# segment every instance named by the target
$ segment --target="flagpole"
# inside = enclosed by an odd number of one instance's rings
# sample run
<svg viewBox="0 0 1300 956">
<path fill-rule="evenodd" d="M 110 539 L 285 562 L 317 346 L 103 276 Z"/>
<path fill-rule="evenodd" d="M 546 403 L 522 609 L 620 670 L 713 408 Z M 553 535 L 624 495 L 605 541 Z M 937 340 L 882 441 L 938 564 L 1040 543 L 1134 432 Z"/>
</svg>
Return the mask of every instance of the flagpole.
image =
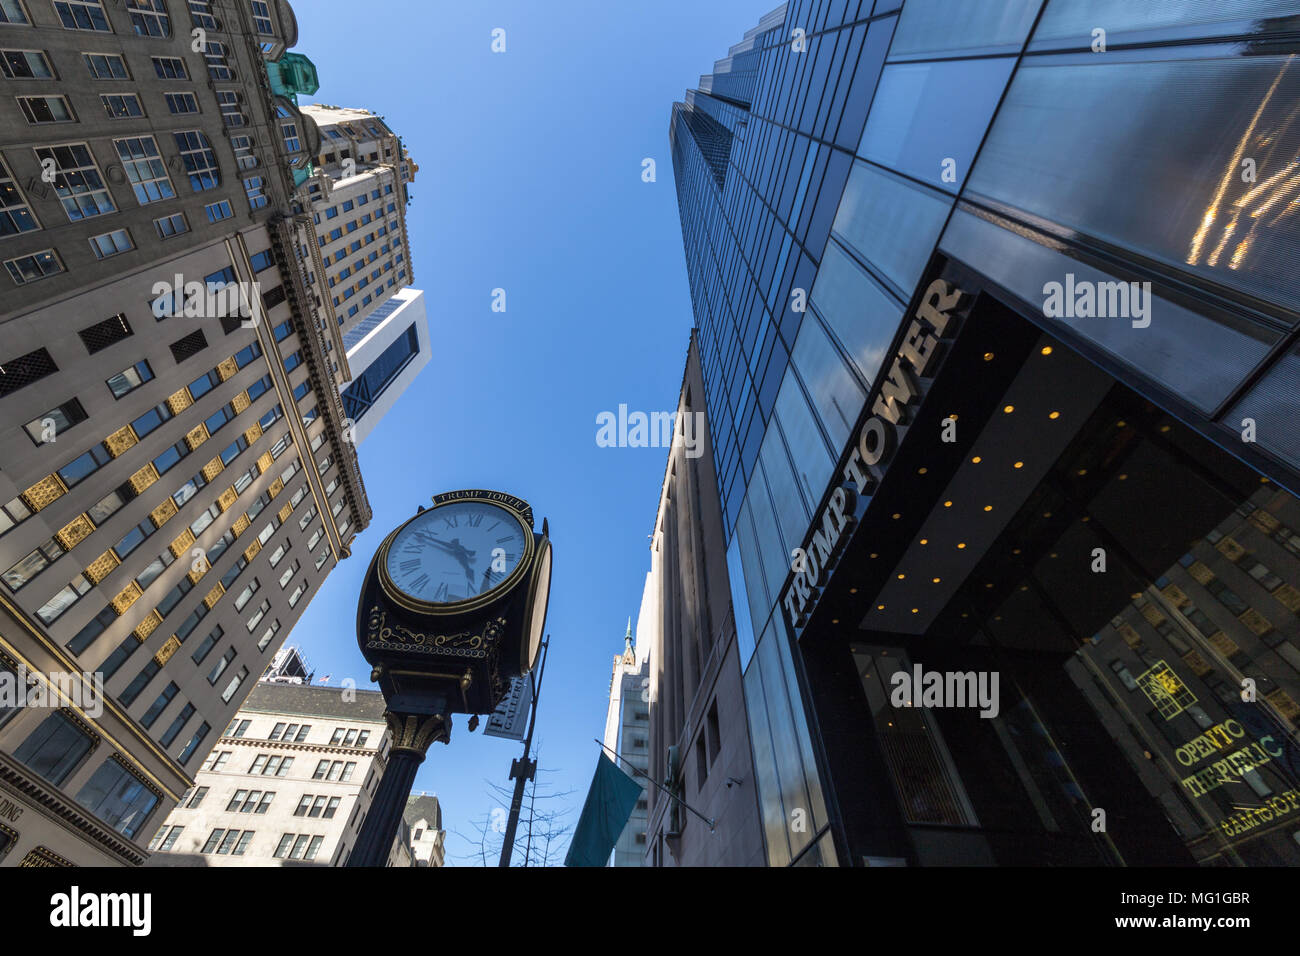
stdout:
<svg viewBox="0 0 1300 956">
<path fill-rule="evenodd" d="M 622 760 L 628 763 L 634 774 L 641 777 L 664 793 L 667 797 L 675 801 L 688 811 L 704 821 L 712 832 L 715 827 L 715 821 L 707 817 L 687 804 L 669 790 L 661 785 L 626 759 L 605 745 L 597 738 L 593 738 L 601 748 L 611 754 L 617 760 Z"/>
<path fill-rule="evenodd" d="M 524 752 L 521 760 L 512 760 L 510 778 L 516 781 L 499 863 L 499 867 L 509 867 L 526 783 L 535 777 L 536 761 L 530 758 L 531 745 L 549 645 L 549 634 L 541 644 L 541 661 L 536 673 L 529 674 L 533 692 L 528 730 L 524 744 Z"/>
</svg>

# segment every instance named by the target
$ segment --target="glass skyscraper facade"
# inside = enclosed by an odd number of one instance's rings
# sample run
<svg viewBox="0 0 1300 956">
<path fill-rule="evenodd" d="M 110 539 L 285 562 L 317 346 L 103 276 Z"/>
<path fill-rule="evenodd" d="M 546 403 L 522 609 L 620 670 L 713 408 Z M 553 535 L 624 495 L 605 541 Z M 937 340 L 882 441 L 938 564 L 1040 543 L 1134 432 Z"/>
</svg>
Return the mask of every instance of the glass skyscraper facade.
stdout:
<svg viewBox="0 0 1300 956">
<path fill-rule="evenodd" d="M 796 0 L 769 13 L 671 110 L 670 137 L 716 469 L 768 862 L 772 865 L 907 863 L 1300 863 L 1300 500 L 1300 281 L 1296 267 L 1300 180 L 1295 4 L 1276 0 L 1135 4 L 1117 0 Z M 890 705 L 894 676 L 914 667 L 1000 677 L 997 714 Z"/>
</svg>

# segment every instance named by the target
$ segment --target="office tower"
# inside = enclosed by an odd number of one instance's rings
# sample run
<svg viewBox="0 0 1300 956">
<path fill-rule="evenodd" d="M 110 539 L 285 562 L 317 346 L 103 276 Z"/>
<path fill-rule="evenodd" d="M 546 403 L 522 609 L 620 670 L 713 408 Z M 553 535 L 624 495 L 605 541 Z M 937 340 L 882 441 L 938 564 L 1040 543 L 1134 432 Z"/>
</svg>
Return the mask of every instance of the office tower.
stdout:
<svg viewBox="0 0 1300 956">
<path fill-rule="evenodd" d="M 651 566 L 646 579 L 637 631 L 648 661 L 648 678 L 633 682 L 631 704 L 649 709 L 649 754 L 638 762 L 652 780 L 667 786 L 647 788 L 645 866 L 755 866 L 764 861 L 749 724 L 745 711 L 735 620 L 731 612 L 720 504 L 710 435 L 702 406 L 704 386 L 694 332 L 690 341 L 674 423 L 674 436 L 667 462 L 650 547 Z"/>
<path fill-rule="evenodd" d="M 431 359 L 430 339 L 423 291 L 403 287 L 370 311 L 365 317 L 348 329 L 343 338 L 352 379 L 342 390 L 342 400 L 345 414 L 353 423 L 356 445 L 362 442 Z"/>
<path fill-rule="evenodd" d="M 405 218 L 408 190 L 418 168 L 383 118 L 366 110 L 314 104 L 301 107 L 319 131 L 319 144 L 311 177 L 303 184 L 317 234 L 313 258 L 322 287 L 322 308 L 345 334 L 353 329 L 400 288 L 414 281 Z"/>
<path fill-rule="evenodd" d="M 1300 713 L 1300 434 L 1295 413 L 1299 290 L 1294 269 L 1296 125 L 1292 117 L 1300 76 L 1270 43 L 1291 29 L 1288 4 L 1236 0 L 1216 5 L 1020 0 L 997 3 L 793 0 L 761 20 L 672 110 L 670 135 L 719 493 L 768 864 L 774 865 L 1083 864 L 1271 864 L 1300 862 L 1300 766 L 1294 741 Z"/>
<path fill-rule="evenodd" d="M 410 846 L 414 861 L 413 865 L 419 867 L 440 867 L 444 865 L 445 855 L 445 831 L 442 824 L 442 813 L 438 798 L 435 794 L 417 793 L 408 797 L 403 819 L 410 836 Z"/>
<path fill-rule="evenodd" d="M 612 866 L 643 866 L 647 847 L 646 822 L 648 803 L 643 776 L 646 772 L 650 732 L 649 675 L 649 660 L 639 659 L 633 644 L 631 622 L 629 618 L 622 654 L 614 656 L 604 737 L 604 745 L 609 753 L 617 755 L 617 762 L 622 769 L 642 782 L 643 791 L 614 847 Z"/>
<path fill-rule="evenodd" d="M 321 132 L 295 101 L 317 87 L 315 66 L 294 52 L 298 26 L 288 3 L 126 2 L 15 0 L 3 4 L 0 34 L 11 112 L 0 140 L 4 296 L 0 320 L 0 593 L 0 662 L 58 706 L 7 708 L 0 718 L 0 796 L 14 807 L 0 836 L 0 864 L 134 865 L 144 861 L 148 837 L 170 810 L 301 612 L 371 515 L 340 391 L 350 382 L 340 327 L 324 285 L 309 200 Z M 388 239 L 402 232 L 404 188 L 379 184 Z M 409 262 L 395 263 L 373 292 L 389 296 L 410 279 Z M 404 156 L 392 162 L 408 179 L 413 167 Z M 102 708 L 92 690 L 103 680 Z"/>
<path fill-rule="evenodd" d="M 383 716 L 385 705 L 379 692 L 305 684 L 259 681 L 221 736 L 184 798 L 152 835 L 150 866 L 265 866 L 304 864 L 344 866 L 383 774 L 391 738 Z M 398 833 L 388 865 L 410 866 L 411 850 L 403 834 Z"/>
</svg>

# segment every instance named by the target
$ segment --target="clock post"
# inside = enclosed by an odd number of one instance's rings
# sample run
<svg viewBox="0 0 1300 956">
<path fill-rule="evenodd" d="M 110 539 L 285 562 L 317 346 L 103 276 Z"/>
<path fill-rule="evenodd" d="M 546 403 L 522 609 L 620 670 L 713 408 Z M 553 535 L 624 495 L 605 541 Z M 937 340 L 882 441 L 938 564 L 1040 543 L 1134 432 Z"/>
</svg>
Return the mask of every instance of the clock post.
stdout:
<svg viewBox="0 0 1300 956">
<path fill-rule="evenodd" d="M 514 677 L 527 674 L 536 663 L 547 610 L 551 572 L 551 547 L 547 522 L 536 532 L 531 507 L 523 500 L 501 492 L 466 489 L 434 496 L 432 508 L 424 508 L 389 534 L 379 548 L 367 572 L 358 604 L 357 641 L 388 706 L 385 715 L 392 738 L 388 764 L 347 866 L 385 866 L 417 771 L 433 742 L 449 743 L 453 714 L 468 714 L 471 732 L 480 716 L 496 709 Z"/>
</svg>

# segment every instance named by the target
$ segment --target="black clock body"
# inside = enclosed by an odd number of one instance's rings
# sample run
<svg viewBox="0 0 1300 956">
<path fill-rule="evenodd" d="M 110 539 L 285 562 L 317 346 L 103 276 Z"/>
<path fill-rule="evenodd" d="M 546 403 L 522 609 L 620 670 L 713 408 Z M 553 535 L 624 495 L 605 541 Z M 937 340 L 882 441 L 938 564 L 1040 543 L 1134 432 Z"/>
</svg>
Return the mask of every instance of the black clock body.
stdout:
<svg viewBox="0 0 1300 956">
<path fill-rule="evenodd" d="M 361 590 L 357 616 L 358 644 L 387 698 L 390 710 L 419 714 L 489 714 L 506 694 L 512 678 L 528 672 L 534 664 L 545 623 L 551 568 L 551 545 L 546 530 L 534 531 L 532 508 L 523 500 L 501 492 L 472 489 L 436 495 L 431 509 L 424 509 L 389 533 L 372 559 Z M 440 574 L 456 591 L 436 583 Z M 459 567 L 464 567 L 464 579 L 456 582 Z M 502 546 L 487 547 L 500 539 Z"/>
</svg>

